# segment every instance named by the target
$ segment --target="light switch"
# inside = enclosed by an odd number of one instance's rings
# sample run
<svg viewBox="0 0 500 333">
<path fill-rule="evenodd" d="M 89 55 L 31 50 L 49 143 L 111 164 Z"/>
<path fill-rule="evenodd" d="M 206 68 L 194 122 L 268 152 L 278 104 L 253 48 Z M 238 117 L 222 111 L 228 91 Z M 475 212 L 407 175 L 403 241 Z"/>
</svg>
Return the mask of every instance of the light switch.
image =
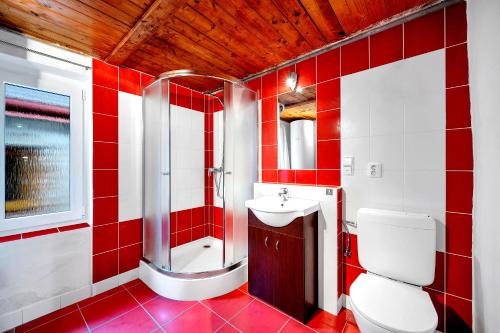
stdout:
<svg viewBox="0 0 500 333">
<path fill-rule="evenodd" d="M 342 174 L 346 176 L 352 176 L 353 174 L 354 158 L 349 156 L 345 156 L 342 160 Z"/>
<path fill-rule="evenodd" d="M 377 163 L 369 162 L 367 166 L 367 176 L 370 178 L 378 178 L 382 177 L 382 165 L 381 163 Z"/>
</svg>

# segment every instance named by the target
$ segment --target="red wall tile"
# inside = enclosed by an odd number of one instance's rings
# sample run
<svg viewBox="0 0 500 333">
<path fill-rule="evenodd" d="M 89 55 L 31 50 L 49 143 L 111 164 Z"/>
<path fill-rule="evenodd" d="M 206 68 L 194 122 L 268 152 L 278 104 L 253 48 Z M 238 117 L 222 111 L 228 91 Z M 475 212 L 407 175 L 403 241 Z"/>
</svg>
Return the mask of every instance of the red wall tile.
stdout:
<svg viewBox="0 0 500 333">
<path fill-rule="evenodd" d="M 354 266 L 348 265 L 344 265 L 343 287 L 344 293 L 344 294 L 349 295 L 349 290 L 351 285 L 360 274 L 366 272 L 364 269 Z"/>
<path fill-rule="evenodd" d="M 445 313 L 445 295 L 443 292 L 439 292 L 432 290 L 431 290 L 424 288 L 424 289 L 429 295 L 436 311 L 438 316 L 438 325 L 436 329 L 442 332 L 444 332 L 444 327 L 445 319 L 444 321 Z"/>
<path fill-rule="evenodd" d="M 274 145 L 270 146 L 262 146 L 262 168 L 265 169 L 277 169 L 277 145 Z"/>
<path fill-rule="evenodd" d="M 332 110 L 328 111 L 322 112 L 317 113 L 317 140 L 323 140 L 340 139 L 340 128 L 341 122 L 340 124 L 341 118 L 340 120 L 341 115 L 340 110 Z"/>
<path fill-rule="evenodd" d="M 446 292 L 454 295 L 468 299 L 472 299 L 472 258 L 466 257 L 450 254 L 446 254 Z"/>
<path fill-rule="evenodd" d="M 273 71 L 273 72 L 266 75 L 262 77 L 262 98 L 273 96 L 277 94 L 277 75 L 276 71 Z"/>
<path fill-rule="evenodd" d="M 365 70 L 369 68 L 369 57 L 368 38 L 363 38 L 363 39 L 350 43 L 341 47 L 341 75 L 346 75 Z"/>
<path fill-rule="evenodd" d="M 407 58 L 444 48 L 444 10 L 440 10 L 408 22 L 404 24 L 404 57 Z"/>
<path fill-rule="evenodd" d="M 118 274 L 118 249 L 97 255 L 93 255 L 93 284 L 103 280 L 114 276 Z"/>
<path fill-rule="evenodd" d="M 262 170 L 262 180 L 263 182 L 276 183 L 277 181 L 277 170 Z"/>
<path fill-rule="evenodd" d="M 445 295 L 446 311 L 446 332 L 472 332 L 473 324 L 472 315 L 472 302 L 467 300 L 462 299 L 451 295 Z"/>
<path fill-rule="evenodd" d="M 118 67 L 114 66 L 98 60 L 93 58 L 92 64 L 93 70 L 92 68 L 93 83 L 102 86 L 118 90 Z"/>
<path fill-rule="evenodd" d="M 277 102 L 276 97 L 269 97 L 271 98 L 266 98 L 262 100 L 262 122 L 275 121 L 277 120 Z"/>
<path fill-rule="evenodd" d="M 204 95 L 201 93 L 193 90 L 192 93 L 192 109 L 197 111 L 204 112 Z"/>
<path fill-rule="evenodd" d="M 177 230 L 180 231 L 184 230 L 189 229 L 192 227 L 191 210 L 192 209 L 188 209 L 186 210 L 182 210 L 177 212 Z"/>
<path fill-rule="evenodd" d="M 467 256 L 472 256 L 472 215 L 466 214 L 446 213 L 446 252 Z"/>
<path fill-rule="evenodd" d="M 21 234 L 14 234 L 16 235 L 1 236 L 0 239 L 0 243 L 9 242 L 9 241 L 13 241 L 21 239 Z"/>
<path fill-rule="evenodd" d="M 96 141 L 113 142 L 118 143 L 118 117 L 98 114 L 94 113 L 93 116 L 93 140 Z"/>
<path fill-rule="evenodd" d="M 141 84 L 141 73 L 137 71 L 128 68 L 124 68 L 120 67 L 119 70 L 119 89 L 120 91 L 137 95 L 142 95 Z"/>
<path fill-rule="evenodd" d="M 470 107 L 469 86 L 464 86 L 446 89 L 446 129 L 461 128 L 470 127 L 471 125 Z"/>
<path fill-rule="evenodd" d="M 142 243 L 138 243 L 140 244 L 136 244 L 129 246 L 123 247 L 119 249 L 119 273 L 126 272 L 139 266 L 139 262 L 142 257 Z"/>
<path fill-rule="evenodd" d="M 468 171 L 446 171 L 446 211 L 451 212 L 472 213 L 472 204 L 473 182 L 473 173 Z"/>
<path fill-rule="evenodd" d="M 194 241 L 202 238 L 205 237 L 205 229 L 203 225 L 202 226 L 194 227 L 192 230 L 192 241 Z"/>
<path fill-rule="evenodd" d="M 317 56 L 317 79 L 318 83 L 328 80 L 336 78 L 340 76 L 340 48 L 337 48 L 324 53 Z"/>
<path fill-rule="evenodd" d="M 46 229 L 35 231 L 24 233 L 22 233 L 22 237 L 23 239 L 41 236 L 56 233 L 58 233 L 58 229 L 56 228 L 48 228 L 50 229 Z"/>
<path fill-rule="evenodd" d="M 471 128 L 463 129 L 446 130 L 446 170 L 472 170 L 473 168 L 472 135 Z"/>
<path fill-rule="evenodd" d="M 113 197 L 97 198 L 93 199 L 93 225 L 95 226 L 114 222 L 118 222 L 118 196 Z"/>
<path fill-rule="evenodd" d="M 463 44 L 455 46 L 446 48 L 446 87 L 452 87 L 457 86 L 464 85 L 468 84 L 468 65 L 467 48 L 467 44 Z"/>
<path fill-rule="evenodd" d="M 222 227 L 223 225 L 224 215 L 224 211 L 222 208 L 218 207 L 214 207 L 214 224 L 217 226 Z"/>
<path fill-rule="evenodd" d="M 446 271 L 445 262 L 445 253 L 438 251 L 436 252 L 435 273 L 435 274 L 433 283 L 428 287 L 441 292 L 445 292 L 445 269 Z"/>
<path fill-rule="evenodd" d="M 118 169 L 118 143 L 97 142 L 93 142 L 93 169 Z"/>
<path fill-rule="evenodd" d="M 312 85 L 316 83 L 316 57 L 312 57 L 302 61 L 296 64 L 296 71 L 298 75 L 298 84 L 300 87 L 304 87 Z"/>
<path fill-rule="evenodd" d="M 254 91 L 258 94 L 258 98 L 260 98 L 261 93 L 261 89 L 262 81 L 261 77 L 259 77 L 246 82 L 246 83 L 249 88 Z"/>
<path fill-rule="evenodd" d="M 191 90 L 187 88 L 181 86 L 177 86 L 177 98 L 176 105 L 187 108 L 191 109 L 192 108 L 191 97 Z"/>
<path fill-rule="evenodd" d="M 370 37 L 370 67 L 375 67 L 397 61 L 403 59 L 403 32 L 402 25 L 399 25 L 371 36 Z"/>
<path fill-rule="evenodd" d="M 115 249 L 118 247 L 118 223 L 113 223 L 107 225 L 101 226 L 97 226 L 93 227 L 93 254 L 97 254 Z"/>
<path fill-rule="evenodd" d="M 336 79 L 334 80 L 328 81 L 317 85 L 317 112 L 325 111 L 331 109 L 340 108 L 340 79 Z"/>
<path fill-rule="evenodd" d="M 317 185 L 328 186 L 340 186 L 340 170 L 317 170 Z"/>
<path fill-rule="evenodd" d="M 146 87 L 154 81 L 155 77 L 151 75 L 143 73 L 141 73 L 141 87 L 144 88 Z"/>
<path fill-rule="evenodd" d="M 136 219 L 127 221 L 123 221 L 119 223 L 119 246 L 121 247 L 137 243 L 142 242 L 142 231 L 143 229 L 142 218 L 140 219 Z"/>
<path fill-rule="evenodd" d="M 351 255 L 350 257 L 344 256 L 343 261 L 347 264 L 361 268 L 361 265 L 359 261 L 358 254 L 358 250 L 357 235 L 353 234 L 350 235 L 351 241 Z M 344 235 L 344 247 L 342 248 L 346 248 L 348 240 L 348 236 L 347 233 L 343 233 Z"/>
<path fill-rule="evenodd" d="M 277 144 L 277 123 L 276 121 L 272 121 L 270 122 L 266 122 L 262 123 L 262 145 L 273 145 Z"/>
<path fill-rule="evenodd" d="M 107 114 L 108 115 L 118 116 L 118 91 L 113 89 L 108 88 L 95 85 L 93 85 L 93 94 L 92 99 L 93 109 L 93 113 Z"/>
<path fill-rule="evenodd" d="M 196 227 L 202 226 L 205 223 L 204 218 L 204 212 L 203 207 L 199 207 L 197 208 L 193 208 L 192 211 L 192 224 L 193 228 Z"/>
<path fill-rule="evenodd" d="M 294 184 L 295 182 L 295 170 L 278 170 L 278 182 L 281 183 L 285 183 Z"/>
<path fill-rule="evenodd" d="M 467 2 L 463 1 L 455 5 L 450 6 L 445 9 L 446 17 L 446 45 L 449 46 L 465 42 L 467 41 L 467 32 L 466 9 L 466 3 Z"/>
<path fill-rule="evenodd" d="M 308 185 L 316 185 L 316 170 L 296 170 L 296 182 L 297 184 Z"/>
<path fill-rule="evenodd" d="M 94 170 L 93 175 L 94 198 L 97 197 L 101 197 L 114 196 L 118 195 L 118 170 Z"/>
<path fill-rule="evenodd" d="M 191 241 L 191 229 L 187 229 L 189 230 L 179 231 L 177 234 L 177 246 L 185 244 Z"/>
<path fill-rule="evenodd" d="M 340 140 L 331 140 L 327 141 L 317 141 L 317 169 L 340 169 Z"/>
</svg>

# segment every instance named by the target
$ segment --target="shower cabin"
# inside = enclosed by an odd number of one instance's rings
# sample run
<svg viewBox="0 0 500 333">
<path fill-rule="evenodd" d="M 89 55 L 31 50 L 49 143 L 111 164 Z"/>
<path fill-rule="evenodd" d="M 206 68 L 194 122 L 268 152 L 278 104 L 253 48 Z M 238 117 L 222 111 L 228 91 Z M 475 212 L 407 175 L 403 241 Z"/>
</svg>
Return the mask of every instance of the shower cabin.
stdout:
<svg viewBox="0 0 500 333">
<path fill-rule="evenodd" d="M 143 168 L 144 172 L 143 187 L 144 246 L 143 259 L 140 264 L 140 278 L 157 293 L 173 299 L 192 300 L 218 296 L 234 289 L 247 281 L 247 210 L 243 202 L 253 197 L 253 184 L 257 179 L 257 128 L 258 106 L 256 93 L 235 78 L 210 75 L 189 70 L 165 72 L 143 90 L 143 117 L 144 131 Z"/>
</svg>

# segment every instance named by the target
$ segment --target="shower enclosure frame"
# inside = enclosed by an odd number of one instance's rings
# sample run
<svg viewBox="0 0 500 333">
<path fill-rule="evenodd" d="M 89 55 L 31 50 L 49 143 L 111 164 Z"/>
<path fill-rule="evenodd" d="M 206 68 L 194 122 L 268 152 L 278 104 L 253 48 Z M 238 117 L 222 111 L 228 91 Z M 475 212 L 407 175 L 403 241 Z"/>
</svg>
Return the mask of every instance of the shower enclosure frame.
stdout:
<svg viewBox="0 0 500 333">
<path fill-rule="evenodd" d="M 234 87 L 242 88 L 254 94 L 252 101 L 255 105 L 255 128 L 253 149 L 255 162 L 254 175 L 250 185 L 257 181 L 258 141 L 258 130 L 257 126 L 258 116 L 258 97 L 256 92 L 251 89 L 239 80 L 231 76 L 221 75 L 216 75 L 194 70 L 176 70 L 163 73 L 151 83 L 143 89 L 143 116 L 145 129 L 147 120 L 146 109 L 146 90 L 157 84 L 160 90 L 159 94 L 161 125 L 159 142 L 161 155 L 165 152 L 161 145 L 168 145 L 168 169 L 162 169 L 161 165 L 166 156 L 160 156 L 160 171 L 161 175 L 160 188 L 161 195 L 165 195 L 165 186 L 168 186 L 168 204 L 165 212 L 162 208 L 161 217 L 161 234 L 155 237 L 161 237 L 161 247 L 158 258 L 162 259 L 160 265 L 147 257 L 147 237 L 151 234 L 146 230 L 148 226 L 146 220 L 149 216 L 147 212 L 147 195 L 146 191 L 147 181 L 146 171 L 147 145 L 147 134 L 144 132 L 143 149 L 143 159 L 145 164 L 143 170 L 143 200 L 144 232 L 143 261 L 156 271 L 173 278 L 188 279 L 199 279 L 216 276 L 233 271 L 246 264 L 246 256 L 235 262 L 229 262 L 227 257 L 226 212 L 226 175 L 230 175 L 232 171 L 226 171 L 226 138 L 227 134 L 226 127 L 228 112 L 223 112 L 223 138 L 222 149 L 223 153 L 222 172 L 223 214 L 222 265 L 220 269 L 198 272 L 176 272 L 172 270 L 171 244 L 170 235 L 171 189 L 171 124 L 170 83 L 171 79 L 183 77 L 200 77 L 218 80 L 224 82 L 224 109 L 233 107 L 233 100 L 231 95 L 234 91 Z M 165 99 L 169 111 L 165 113 Z M 160 207 L 164 208 L 161 202 L 164 198 L 160 198 Z M 164 89 L 168 90 L 165 97 Z M 163 136 L 167 134 L 168 138 Z"/>
</svg>

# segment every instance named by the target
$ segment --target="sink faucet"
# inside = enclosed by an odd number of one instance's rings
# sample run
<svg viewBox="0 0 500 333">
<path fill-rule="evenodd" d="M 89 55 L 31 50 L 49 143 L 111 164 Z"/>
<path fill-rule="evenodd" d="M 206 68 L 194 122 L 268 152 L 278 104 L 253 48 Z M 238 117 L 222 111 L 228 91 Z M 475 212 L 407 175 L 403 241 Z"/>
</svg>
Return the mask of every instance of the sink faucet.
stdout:
<svg viewBox="0 0 500 333">
<path fill-rule="evenodd" d="M 281 192 L 278 193 L 279 196 L 283 198 L 282 199 L 283 201 L 287 201 L 288 199 L 288 189 L 286 188 L 281 188 Z"/>
</svg>

